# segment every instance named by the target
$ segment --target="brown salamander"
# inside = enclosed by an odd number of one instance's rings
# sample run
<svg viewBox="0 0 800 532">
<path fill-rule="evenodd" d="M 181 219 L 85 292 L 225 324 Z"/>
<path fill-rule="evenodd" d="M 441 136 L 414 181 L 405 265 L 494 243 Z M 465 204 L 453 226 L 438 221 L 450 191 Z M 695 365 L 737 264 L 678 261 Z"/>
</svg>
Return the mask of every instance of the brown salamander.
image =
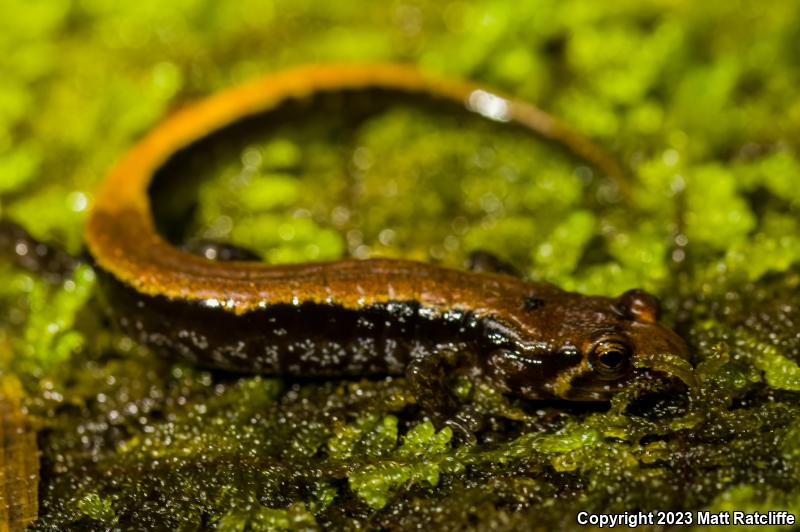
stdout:
<svg viewBox="0 0 800 532">
<path fill-rule="evenodd" d="M 637 359 L 664 357 L 657 367 L 688 382 L 692 373 L 680 365 L 670 366 L 669 360 L 689 358 L 687 346 L 679 336 L 658 322 L 658 302 L 646 292 L 634 289 L 616 298 L 585 296 L 501 273 L 462 271 L 406 260 L 345 260 L 276 266 L 245 260 L 213 261 L 184 251 L 168 243 L 155 229 L 148 191 L 152 176 L 172 155 L 222 127 L 271 110 L 283 102 L 321 92 L 389 89 L 458 102 L 467 110 L 497 121 L 516 123 L 565 146 L 625 187 L 620 168 L 602 149 L 536 107 L 470 82 L 441 79 L 400 64 L 306 66 L 267 76 L 214 95 L 171 116 L 145 136 L 113 168 L 98 191 L 85 233 L 88 246 L 122 327 L 147 344 L 180 355 L 199 364 L 239 371 L 298 376 L 353 376 L 406 374 L 417 389 L 440 384 L 449 367 L 485 377 L 504 392 L 530 399 L 606 400 L 642 369 Z"/>
</svg>

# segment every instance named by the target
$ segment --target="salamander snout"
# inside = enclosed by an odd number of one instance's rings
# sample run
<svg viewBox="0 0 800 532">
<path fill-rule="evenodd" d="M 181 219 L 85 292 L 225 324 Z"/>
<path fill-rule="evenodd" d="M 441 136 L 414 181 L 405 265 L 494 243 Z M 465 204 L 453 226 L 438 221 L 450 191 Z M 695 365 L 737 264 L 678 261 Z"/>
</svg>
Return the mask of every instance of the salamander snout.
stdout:
<svg viewBox="0 0 800 532">
<path fill-rule="evenodd" d="M 535 308 L 523 307 L 523 313 L 517 314 L 514 327 L 500 328 L 496 326 L 491 331 L 514 337 L 514 342 L 493 350 L 487 360 L 488 374 L 511 394 L 531 399 L 564 399 L 574 401 L 606 401 L 638 376 L 694 385 L 694 374 L 689 360 L 689 349 L 681 337 L 659 322 L 660 306 L 655 297 L 641 290 L 631 290 L 616 298 L 590 297 L 570 293 L 561 298 L 558 304 L 540 305 Z"/>
<path fill-rule="evenodd" d="M 636 376 L 644 375 L 652 379 L 675 382 L 688 386 L 695 386 L 695 376 L 689 360 L 690 354 L 688 346 L 680 336 L 659 322 L 660 314 L 660 305 L 655 297 L 641 290 L 629 290 L 613 301 L 612 307 L 621 319 L 607 319 L 600 332 L 585 339 L 582 346 L 583 359 L 581 364 L 573 368 L 569 377 L 563 377 L 554 390 L 559 397 L 572 400 L 606 400 Z"/>
</svg>

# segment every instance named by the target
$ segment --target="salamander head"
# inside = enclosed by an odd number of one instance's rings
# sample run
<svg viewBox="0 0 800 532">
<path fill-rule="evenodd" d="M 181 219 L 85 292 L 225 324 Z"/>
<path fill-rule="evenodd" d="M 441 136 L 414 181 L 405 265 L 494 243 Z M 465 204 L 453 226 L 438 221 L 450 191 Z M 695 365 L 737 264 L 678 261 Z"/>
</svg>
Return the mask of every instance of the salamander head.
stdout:
<svg viewBox="0 0 800 532">
<path fill-rule="evenodd" d="M 563 399 L 577 401 L 605 401 L 637 375 L 683 381 L 687 385 L 694 385 L 694 376 L 688 360 L 689 350 L 682 338 L 658 322 L 660 310 L 656 298 L 642 290 L 631 290 L 616 298 L 592 297 L 563 293 L 554 301 L 543 301 L 529 296 L 516 312 L 507 314 L 503 319 L 489 320 L 487 337 L 492 345 L 486 363 L 486 372 L 494 382 L 508 393 L 531 399 Z"/>
</svg>

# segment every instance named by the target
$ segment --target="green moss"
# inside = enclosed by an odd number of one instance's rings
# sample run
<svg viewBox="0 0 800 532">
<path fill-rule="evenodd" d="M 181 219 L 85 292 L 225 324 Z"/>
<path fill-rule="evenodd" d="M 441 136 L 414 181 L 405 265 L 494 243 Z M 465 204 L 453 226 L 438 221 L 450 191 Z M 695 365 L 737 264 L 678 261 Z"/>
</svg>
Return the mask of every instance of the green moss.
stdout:
<svg viewBox="0 0 800 532">
<path fill-rule="evenodd" d="M 448 427 L 437 432 L 431 422 L 427 421 L 414 427 L 406 433 L 401 444 L 391 451 L 384 446 L 384 459 L 368 464 L 349 473 L 348 478 L 350 488 L 370 507 L 379 509 L 385 506 L 398 488 L 406 488 L 422 482 L 434 487 L 438 484 L 443 469 L 451 472 L 455 470 L 455 463 L 451 461 L 443 463 L 443 459 L 451 449 L 452 430 Z M 371 432 L 377 436 L 366 440 L 365 454 L 376 456 L 375 449 L 384 442 L 394 446 L 397 439 L 397 418 L 388 417 Z M 336 449 L 342 444 L 339 439 L 332 450 L 332 457 L 337 457 Z"/>
<path fill-rule="evenodd" d="M 118 522 L 110 500 L 102 499 L 97 493 L 91 492 L 82 497 L 77 503 L 77 507 L 80 511 L 93 520 L 102 522 L 109 525 L 113 525 Z"/>
<path fill-rule="evenodd" d="M 240 511 L 231 511 L 224 515 L 217 524 L 216 529 L 224 532 L 259 531 L 292 530 L 311 530 L 316 528 L 317 524 L 312 514 L 305 510 L 302 505 L 296 504 L 286 509 L 276 509 L 257 507 L 248 512 Z"/>
<path fill-rule="evenodd" d="M 588 242 L 595 232 L 596 219 L 590 212 L 582 211 L 576 211 L 570 215 L 554 229 L 550 235 L 534 250 L 534 257 L 535 271 L 540 272 L 543 278 L 556 281 L 563 276 L 564 277 L 573 272 L 579 261 Z"/>
<path fill-rule="evenodd" d="M 706 246 L 716 250 L 722 249 L 743 239 L 754 228 L 755 220 L 744 199 L 737 193 L 735 176 L 718 165 L 697 167 L 690 177 L 693 186 L 688 187 L 686 220 L 688 237 L 695 240 L 699 246 Z M 708 207 L 714 205 L 713 210 Z"/>
<path fill-rule="evenodd" d="M 27 183 L 33 180 L 41 163 L 42 156 L 37 147 L 29 146 L 20 146 L 12 151 L 0 154 L 0 189 L 0 193 L 8 193 L 20 189 Z M 10 107 L 19 107 L 19 102 L 6 102 L 3 104 Z"/>
<path fill-rule="evenodd" d="M 63 369 L 73 355 L 81 351 L 86 341 L 84 333 L 76 328 L 76 322 L 93 291 L 95 278 L 93 270 L 82 264 L 59 286 L 53 286 L 29 274 L 18 273 L 6 274 L 6 280 L 10 283 L 0 295 L 11 308 L 0 333 L 7 338 L 8 351 L 0 354 L 0 368 L 10 369 L 26 377 L 42 375 Z"/>
<path fill-rule="evenodd" d="M 391 415 L 380 418 L 374 415 L 370 415 L 364 418 L 357 419 L 355 423 L 335 429 L 334 435 L 326 444 L 329 455 L 334 460 L 345 460 L 351 458 L 353 454 L 359 452 L 371 457 L 378 457 L 386 454 L 397 445 L 398 437 L 398 419 Z"/>
<path fill-rule="evenodd" d="M 800 367 L 793 361 L 784 356 L 779 349 L 766 342 L 760 342 L 745 334 L 738 335 L 737 341 L 746 345 L 749 353 L 753 358 L 753 365 L 764 372 L 764 379 L 772 388 L 794 391 L 800 391 Z"/>
</svg>

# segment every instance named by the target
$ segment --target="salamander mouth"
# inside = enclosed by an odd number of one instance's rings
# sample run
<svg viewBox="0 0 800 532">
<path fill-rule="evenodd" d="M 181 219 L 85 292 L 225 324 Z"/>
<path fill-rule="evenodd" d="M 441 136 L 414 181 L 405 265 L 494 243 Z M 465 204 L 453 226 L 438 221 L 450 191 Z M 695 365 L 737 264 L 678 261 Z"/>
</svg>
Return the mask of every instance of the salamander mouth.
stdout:
<svg viewBox="0 0 800 532">
<path fill-rule="evenodd" d="M 630 379 L 630 375 L 624 376 L 617 380 L 612 381 L 604 380 L 598 380 L 594 374 L 583 374 L 575 377 L 570 383 L 569 388 L 564 395 L 564 399 L 575 401 L 607 401 L 626 386 Z"/>
<path fill-rule="evenodd" d="M 666 392 L 682 392 L 697 386 L 697 380 L 691 365 L 687 360 L 679 356 L 666 353 L 654 353 L 646 355 L 637 355 L 633 360 L 633 370 L 614 379 L 600 379 L 597 374 L 589 372 L 583 372 L 576 375 L 570 380 L 568 386 L 562 388 L 560 395 L 565 399 L 573 401 L 608 401 L 617 393 L 637 381 L 644 388 Z"/>
</svg>

